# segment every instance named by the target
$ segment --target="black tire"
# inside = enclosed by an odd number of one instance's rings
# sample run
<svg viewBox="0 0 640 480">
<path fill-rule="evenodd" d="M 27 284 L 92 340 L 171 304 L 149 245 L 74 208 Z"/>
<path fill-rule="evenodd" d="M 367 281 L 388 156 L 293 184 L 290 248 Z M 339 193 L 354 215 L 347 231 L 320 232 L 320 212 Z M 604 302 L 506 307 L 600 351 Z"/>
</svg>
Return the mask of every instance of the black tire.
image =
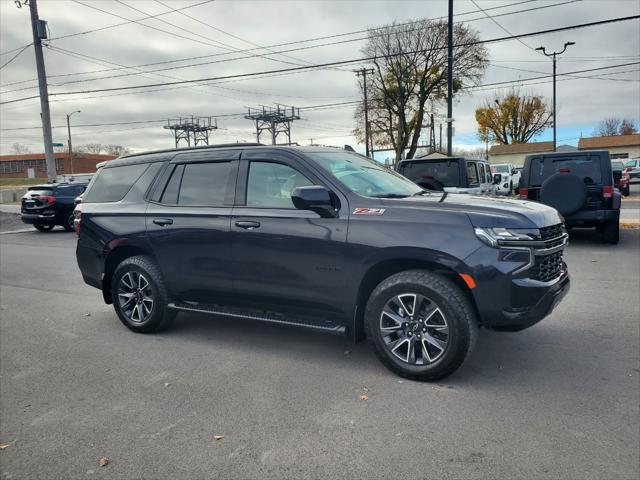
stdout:
<svg viewBox="0 0 640 480">
<path fill-rule="evenodd" d="M 422 270 L 409 270 L 392 275 L 380 283 L 371 294 L 365 310 L 365 328 L 367 336 L 373 344 L 375 353 L 383 364 L 392 371 L 403 377 L 420 381 L 434 381 L 448 376 L 460 367 L 473 350 L 477 337 L 477 323 L 474 310 L 464 293 L 451 281 L 440 275 Z M 397 298 L 405 296 L 409 292 L 426 297 L 441 311 L 444 322 L 448 327 L 446 346 L 433 362 L 425 364 L 425 351 L 414 352 L 416 363 L 420 354 L 423 364 L 418 364 L 398 358 L 392 351 L 392 345 L 397 349 L 398 342 L 388 345 L 389 335 L 385 336 L 381 330 L 384 309 Z M 425 335 L 421 345 L 427 340 Z M 409 359 L 410 353 L 405 355 Z"/>
<path fill-rule="evenodd" d="M 604 224 L 602 229 L 603 237 L 604 242 L 610 244 L 619 244 L 619 220 L 615 219 L 608 222 Z"/>
<path fill-rule="evenodd" d="M 623 188 L 622 193 L 623 196 L 629 196 L 630 194 L 630 187 L 628 183 L 626 186 L 626 187 Z"/>
<path fill-rule="evenodd" d="M 138 333 L 151 333 L 158 332 L 168 327 L 175 317 L 177 312 L 168 308 L 169 298 L 161 273 L 153 260 L 146 256 L 141 255 L 128 258 L 120 263 L 113 274 L 111 285 L 114 309 L 122 323 L 131 330 Z M 122 279 L 128 275 L 124 282 L 136 284 L 130 281 L 141 276 L 148 284 L 141 296 L 152 299 L 151 307 L 140 299 L 140 303 L 134 299 L 137 305 L 141 305 L 144 313 L 140 316 L 139 306 L 134 306 L 129 311 L 129 306 L 124 295 L 130 293 Z M 136 313 L 140 320 L 136 320 Z"/>
<path fill-rule="evenodd" d="M 71 212 L 66 216 L 65 220 L 65 224 L 62 226 L 66 229 L 65 230 L 70 232 L 75 230 L 74 221 L 75 218 L 73 212 Z"/>
<path fill-rule="evenodd" d="M 54 227 L 54 225 L 48 225 L 38 224 L 34 224 L 34 226 L 38 231 L 43 232 L 47 232 L 51 231 Z"/>
<path fill-rule="evenodd" d="M 513 184 L 514 183 L 510 182 L 509 190 L 507 196 L 511 196 L 513 193 Z"/>
</svg>

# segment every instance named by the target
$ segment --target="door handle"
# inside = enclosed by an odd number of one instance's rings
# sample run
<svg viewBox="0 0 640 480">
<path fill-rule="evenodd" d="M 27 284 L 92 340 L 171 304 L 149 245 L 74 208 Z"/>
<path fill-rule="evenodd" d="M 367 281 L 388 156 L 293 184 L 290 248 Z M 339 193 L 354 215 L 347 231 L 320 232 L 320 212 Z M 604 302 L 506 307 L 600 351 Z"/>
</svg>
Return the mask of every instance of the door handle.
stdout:
<svg viewBox="0 0 640 480">
<path fill-rule="evenodd" d="M 260 227 L 260 222 L 254 221 L 236 221 L 235 224 L 237 227 L 242 228 L 247 230 L 251 230 Z"/>
<path fill-rule="evenodd" d="M 164 226 L 173 224 L 173 220 L 168 218 L 157 218 L 153 220 L 153 223 L 160 226 Z"/>
</svg>

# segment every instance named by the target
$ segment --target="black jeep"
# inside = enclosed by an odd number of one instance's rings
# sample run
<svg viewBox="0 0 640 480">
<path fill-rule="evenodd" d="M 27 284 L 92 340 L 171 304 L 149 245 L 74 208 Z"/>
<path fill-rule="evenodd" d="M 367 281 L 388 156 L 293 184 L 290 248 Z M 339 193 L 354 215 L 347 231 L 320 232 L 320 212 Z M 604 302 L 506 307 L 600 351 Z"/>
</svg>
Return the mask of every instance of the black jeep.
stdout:
<svg viewBox="0 0 640 480">
<path fill-rule="evenodd" d="M 102 165 L 76 209 L 77 259 L 85 282 L 100 289 L 106 302 L 113 303 L 120 320 L 132 331 L 147 333 L 164 329 L 178 312 L 195 312 L 295 326 L 348 335 L 356 341 L 368 336 L 382 362 L 400 375 L 419 380 L 434 380 L 454 372 L 472 352 L 479 326 L 502 330 L 522 330 L 547 316 L 569 289 L 569 276 L 562 256 L 567 237 L 558 212 L 538 203 L 423 190 L 404 177 L 361 155 L 336 149 L 312 147 L 272 147 L 236 144 L 131 155 Z"/>
<path fill-rule="evenodd" d="M 521 177 L 519 195 L 521 199 L 535 200 L 553 207 L 563 215 L 566 227 L 594 227 L 603 234 L 605 243 L 617 244 L 619 240 L 619 221 L 621 202 L 621 194 L 615 188 L 610 158 L 608 151 L 589 151 L 530 155 L 526 157 Z"/>
</svg>

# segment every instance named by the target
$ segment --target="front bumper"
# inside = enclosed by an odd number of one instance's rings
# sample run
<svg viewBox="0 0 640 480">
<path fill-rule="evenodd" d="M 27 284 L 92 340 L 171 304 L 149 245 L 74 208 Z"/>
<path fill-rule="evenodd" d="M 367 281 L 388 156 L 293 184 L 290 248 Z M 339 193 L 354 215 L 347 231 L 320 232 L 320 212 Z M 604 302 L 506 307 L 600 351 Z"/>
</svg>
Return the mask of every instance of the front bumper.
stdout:
<svg viewBox="0 0 640 480">
<path fill-rule="evenodd" d="M 516 331 L 530 327 L 545 318 L 565 296 L 569 292 L 570 284 L 568 269 L 563 261 L 559 276 L 549 281 L 541 281 L 530 278 L 531 267 L 523 269 L 523 262 L 504 261 L 510 257 L 504 254 L 510 249 L 494 248 L 483 246 L 465 260 L 470 270 L 469 272 L 476 282 L 476 288 L 471 290 L 476 304 L 481 325 L 497 330 Z"/>
</svg>

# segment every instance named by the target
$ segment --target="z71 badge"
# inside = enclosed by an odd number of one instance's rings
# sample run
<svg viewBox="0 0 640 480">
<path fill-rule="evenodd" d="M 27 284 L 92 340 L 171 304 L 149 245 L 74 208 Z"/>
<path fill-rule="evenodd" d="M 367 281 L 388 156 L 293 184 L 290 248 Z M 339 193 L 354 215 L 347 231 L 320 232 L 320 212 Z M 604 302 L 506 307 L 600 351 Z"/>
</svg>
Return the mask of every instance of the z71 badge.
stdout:
<svg viewBox="0 0 640 480">
<path fill-rule="evenodd" d="M 353 212 L 354 215 L 383 215 L 385 211 L 385 209 L 375 208 L 355 208 Z"/>
</svg>

